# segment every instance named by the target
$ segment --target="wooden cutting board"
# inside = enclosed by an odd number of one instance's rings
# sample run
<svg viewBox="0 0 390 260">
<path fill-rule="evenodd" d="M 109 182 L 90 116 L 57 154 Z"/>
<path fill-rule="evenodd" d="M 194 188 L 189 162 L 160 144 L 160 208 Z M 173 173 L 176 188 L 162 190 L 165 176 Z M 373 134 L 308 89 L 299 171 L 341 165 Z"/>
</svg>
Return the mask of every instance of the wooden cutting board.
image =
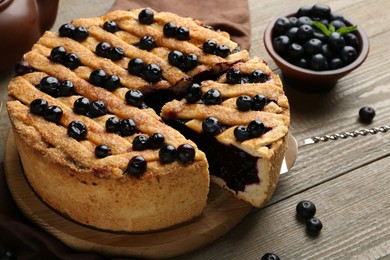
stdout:
<svg viewBox="0 0 390 260">
<path fill-rule="evenodd" d="M 23 170 L 15 144 L 13 132 L 11 131 L 8 137 L 5 152 L 5 170 L 8 186 L 15 201 L 19 208 L 29 219 L 73 249 L 82 251 L 99 253 L 108 256 L 129 256 L 152 258 L 165 258 L 177 256 L 197 249 L 209 244 L 226 233 L 244 218 L 251 211 L 252 206 L 236 199 L 229 193 L 212 184 L 206 208 L 201 216 L 190 222 L 168 230 L 150 233 L 138 233 L 120 234 L 101 231 L 89 228 L 71 221 L 63 216 L 56 213 L 38 198 L 29 185 L 24 176 Z"/>
</svg>

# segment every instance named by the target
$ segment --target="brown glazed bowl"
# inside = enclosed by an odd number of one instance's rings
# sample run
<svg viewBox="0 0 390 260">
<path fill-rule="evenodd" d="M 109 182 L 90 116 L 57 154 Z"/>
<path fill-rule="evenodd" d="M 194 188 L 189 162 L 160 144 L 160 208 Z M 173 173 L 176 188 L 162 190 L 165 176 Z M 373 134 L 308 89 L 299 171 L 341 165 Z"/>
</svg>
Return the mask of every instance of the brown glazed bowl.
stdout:
<svg viewBox="0 0 390 260">
<path fill-rule="evenodd" d="M 273 27 L 277 19 L 281 17 L 288 17 L 295 16 L 297 12 L 291 12 L 279 16 L 269 23 L 265 30 L 263 39 L 266 50 L 282 72 L 282 78 L 284 82 L 294 88 L 302 91 L 315 93 L 327 91 L 334 87 L 339 79 L 343 77 L 361 65 L 366 58 L 369 52 L 369 41 L 367 36 L 361 26 L 358 26 L 356 31 L 354 31 L 360 42 L 360 48 L 358 51 L 358 55 L 355 61 L 339 69 L 322 71 L 316 71 L 299 67 L 290 63 L 283 58 L 274 50 L 272 41 L 273 37 Z M 353 25 L 357 24 L 347 18 L 343 18 L 347 26 Z"/>
</svg>

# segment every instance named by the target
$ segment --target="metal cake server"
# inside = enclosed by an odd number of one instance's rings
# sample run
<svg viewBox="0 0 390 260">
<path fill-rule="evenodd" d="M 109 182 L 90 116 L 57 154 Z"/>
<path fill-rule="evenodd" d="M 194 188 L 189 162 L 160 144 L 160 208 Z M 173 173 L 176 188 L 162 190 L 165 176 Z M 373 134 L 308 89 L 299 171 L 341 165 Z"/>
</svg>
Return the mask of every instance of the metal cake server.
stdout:
<svg viewBox="0 0 390 260">
<path fill-rule="evenodd" d="M 288 144 L 288 148 L 283 161 L 282 166 L 280 174 L 286 173 L 291 169 L 295 163 L 298 153 L 298 148 L 308 145 L 317 143 L 322 142 L 326 142 L 330 140 L 335 141 L 335 140 L 344 139 L 351 137 L 365 136 L 369 134 L 386 133 L 384 132 L 390 131 L 390 125 L 385 125 L 383 126 L 365 129 L 356 130 L 351 132 L 343 132 L 339 133 L 320 136 L 311 137 L 298 141 L 291 135 L 289 135 Z"/>
</svg>

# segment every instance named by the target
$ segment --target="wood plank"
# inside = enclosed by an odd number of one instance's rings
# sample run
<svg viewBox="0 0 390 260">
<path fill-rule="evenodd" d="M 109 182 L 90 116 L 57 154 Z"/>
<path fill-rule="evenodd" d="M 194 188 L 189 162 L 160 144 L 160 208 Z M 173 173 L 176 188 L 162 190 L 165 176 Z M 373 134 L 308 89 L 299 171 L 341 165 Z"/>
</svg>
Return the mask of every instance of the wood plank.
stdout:
<svg viewBox="0 0 390 260">
<path fill-rule="evenodd" d="M 219 256 L 229 256 L 229 259 L 260 259 L 265 252 L 274 252 L 282 259 L 376 259 L 390 255 L 390 220 L 389 216 L 390 210 L 389 200 L 390 196 L 390 176 L 387 169 L 381 166 L 390 160 L 389 156 L 337 178 L 324 183 L 274 205 L 263 209 L 246 217 L 244 222 L 235 227 L 231 232 L 206 248 L 185 256 L 186 259 L 219 259 Z M 324 226 L 318 237 L 312 237 L 307 235 L 304 224 L 296 219 L 295 208 L 297 203 L 303 199 L 308 199 L 314 202 L 317 207 L 316 217 L 320 219 Z"/>
</svg>

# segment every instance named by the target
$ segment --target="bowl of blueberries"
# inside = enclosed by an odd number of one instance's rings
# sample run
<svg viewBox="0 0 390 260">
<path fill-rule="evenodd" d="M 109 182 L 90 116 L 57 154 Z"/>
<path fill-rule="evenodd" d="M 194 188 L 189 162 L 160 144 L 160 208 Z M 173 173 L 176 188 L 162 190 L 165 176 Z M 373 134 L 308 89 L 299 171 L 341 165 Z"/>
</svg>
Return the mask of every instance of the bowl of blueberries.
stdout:
<svg viewBox="0 0 390 260">
<path fill-rule="evenodd" d="M 337 12 L 333 12 L 329 6 L 325 4 L 316 4 L 312 6 L 304 6 L 295 11 L 287 13 L 278 17 L 269 23 L 264 33 L 263 39 L 267 51 L 281 71 L 283 80 L 289 85 L 297 89 L 307 92 L 321 92 L 329 90 L 335 86 L 338 80 L 346 75 L 361 65 L 367 57 L 369 50 L 369 43 L 368 38 L 363 29 L 352 21 Z"/>
</svg>

